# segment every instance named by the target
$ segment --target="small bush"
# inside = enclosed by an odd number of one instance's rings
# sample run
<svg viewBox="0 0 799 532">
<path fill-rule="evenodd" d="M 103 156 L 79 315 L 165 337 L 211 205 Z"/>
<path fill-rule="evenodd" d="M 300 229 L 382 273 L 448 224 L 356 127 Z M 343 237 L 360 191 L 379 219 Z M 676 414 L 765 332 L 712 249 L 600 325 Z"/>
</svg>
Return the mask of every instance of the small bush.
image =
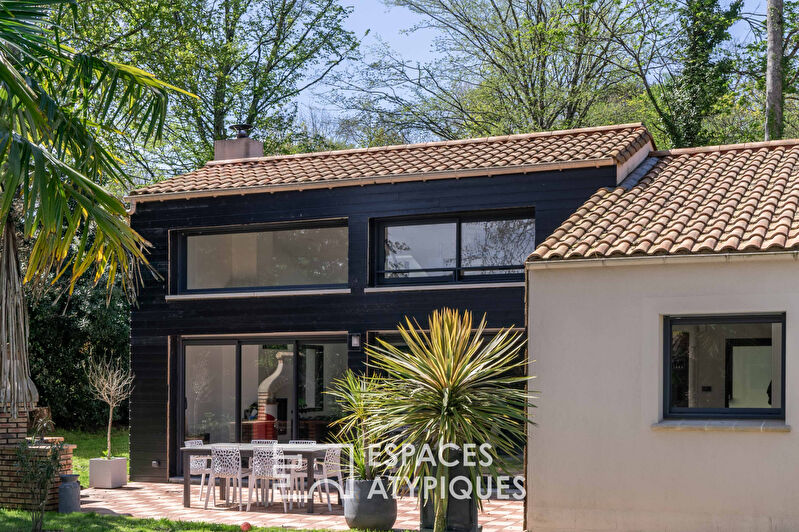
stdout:
<svg viewBox="0 0 799 532">
<path fill-rule="evenodd" d="M 40 419 L 37 423 L 33 438 L 22 440 L 16 450 L 17 459 L 22 485 L 28 489 L 30 494 L 31 528 L 34 532 L 42 531 L 43 522 L 48 493 L 55 476 L 60 470 L 60 459 L 63 448 L 63 442 L 52 443 L 41 440 L 53 427 L 52 421 L 48 419 Z"/>
<path fill-rule="evenodd" d="M 96 357 L 116 360 L 122 367 L 129 367 L 129 305 L 120 289 L 115 287 L 107 306 L 103 280 L 94 289 L 90 278 L 81 278 L 71 296 L 63 292 L 64 283 L 60 281 L 37 299 L 28 297 L 30 325 L 29 343 L 31 374 L 40 394 L 39 405 L 50 407 L 53 420 L 58 428 L 86 430 L 98 429 L 107 423 L 108 412 L 107 407 L 93 398 L 84 368 L 93 351 Z M 115 412 L 114 421 L 127 424 L 128 416 L 127 400 Z"/>
</svg>

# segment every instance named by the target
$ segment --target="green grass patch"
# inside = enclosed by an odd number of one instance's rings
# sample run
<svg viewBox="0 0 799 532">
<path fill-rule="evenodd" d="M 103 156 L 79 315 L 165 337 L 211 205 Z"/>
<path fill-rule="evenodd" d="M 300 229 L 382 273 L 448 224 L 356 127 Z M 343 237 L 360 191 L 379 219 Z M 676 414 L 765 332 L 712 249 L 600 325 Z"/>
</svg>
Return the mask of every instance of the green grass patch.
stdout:
<svg viewBox="0 0 799 532">
<path fill-rule="evenodd" d="M 102 453 L 106 448 L 106 431 L 91 432 L 56 430 L 52 435 L 64 437 L 65 443 L 77 445 L 73 455 L 73 473 L 80 475 L 79 482 L 84 489 L 89 486 L 89 459 L 94 458 L 102 458 Z M 112 455 L 119 457 L 129 457 L 129 428 L 113 428 L 112 433 Z"/>
<path fill-rule="evenodd" d="M 44 530 L 121 532 L 158 531 L 187 531 L 191 530 L 206 531 L 241 531 L 240 526 L 202 523 L 171 521 L 166 519 L 142 519 L 119 516 L 110 516 L 93 513 L 81 513 L 67 514 L 49 513 L 45 515 Z M 0 530 L 6 531 L 31 530 L 29 513 L 22 511 L 0 510 Z M 252 527 L 251 531 L 264 532 L 291 532 L 292 529 L 277 527 L 270 528 Z M 246 522 L 246 516 L 241 522 Z"/>
</svg>

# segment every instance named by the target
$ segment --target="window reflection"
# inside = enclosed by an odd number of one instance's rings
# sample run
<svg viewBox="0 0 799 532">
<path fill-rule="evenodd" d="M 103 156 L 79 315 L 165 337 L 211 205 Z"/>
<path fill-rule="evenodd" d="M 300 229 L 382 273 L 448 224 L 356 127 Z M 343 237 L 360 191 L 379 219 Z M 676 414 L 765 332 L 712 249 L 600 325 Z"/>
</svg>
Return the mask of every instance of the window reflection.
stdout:
<svg viewBox="0 0 799 532">
<path fill-rule="evenodd" d="M 347 343 L 301 343 L 298 348 L 299 380 L 297 387 L 299 415 L 299 424 L 298 429 L 299 439 L 306 439 L 318 441 L 328 441 L 334 430 L 329 425 L 342 416 L 334 397 L 324 392 L 330 389 L 334 380 L 342 376 L 347 368 Z"/>
<path fill-rule="evenodd" d="M 186 385 L 185 440 L 200 439 L 207 443 L 235 441 L 236 399 L 236 383 L 235 379 L 236 345 L 187 345 L 185 349 L 185 379 Z"/>
<path fill-rule="evenodd" d="M 197 290 L 235 288 L 346 284 L 348 269 L 348 227 L 333 227 L 290 229 L 253 232 L 188 235 L 186 239 L 186 290 Z"/>
<path fill-rule="evenodd" d="M 524 264 L 527 257 L 535 248 L 535 221 L 531 219 L 512 219 L 508 220 L 491 220 L 471 222 L 463 222 L 461 230 L 461 265 L 464 269 L 464 275 L 477 275 L 517 273 L 518 269 L 497 269 L 488 267 L 501 266 L 510 266 Z"/>
<path fill-rule="evenodd" d="M 670 360 L 670 409 L 781 409 L 782 389 L 782 322 L 726 323 L 709 319 L 702 323 L 673 323 L 671 331 Z"/>
<path fill-rule="evenodd" d="M 378 229 L 382 254 L 376 268 L 378 282 L 382 281 L 398 283 L 417 282 L 446 282 L 478 277 L 487 278 L 492 275 L 499 279 L 521 278 L 526 257 L 535 249 L 535 219 L 529 216 L 513 217 L 509 216 L 477 218 L 473 215 L 464 215 L 438 222 L 410 223 L 382 222 Z"/>
<path fill-rule="evenodd" d="M 454 268 L 456 261 L 456 223 L 443 223 L 441 224 L 424 224 L 401 226 L 390 226 L 385 228 L 384 238 L 386 278 L 409 278 L 448 275 L 442 268 Z"/>
</svg>

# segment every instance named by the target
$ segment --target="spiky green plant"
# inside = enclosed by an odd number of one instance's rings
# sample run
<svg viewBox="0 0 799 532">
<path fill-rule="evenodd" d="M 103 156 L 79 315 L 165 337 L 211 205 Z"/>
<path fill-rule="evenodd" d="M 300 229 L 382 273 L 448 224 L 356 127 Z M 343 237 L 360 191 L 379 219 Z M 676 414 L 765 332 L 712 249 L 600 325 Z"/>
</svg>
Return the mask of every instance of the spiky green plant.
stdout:
<svg viewBox="0 0 799 532">
<path fill-rule="evenodd" d="M 373 402 L 380 385 L 380 379 L 372 376 L 358 375 L 348 369 L 342 377 L 333 381 L 331 389 L 326 392 L 334 398 L 341 408 L 343 415 L 336 423 L 339 427 L 336 437 L 340 442 L 351 446 L 345 451 L 351 454 L 350 458 L 353 468 L 352 475 L 363 480 L 372 480 L 381 473 L 382 469 L 371 467 L 368 452 L 370 445 L 380 443 L 382 432 L 378 430 L 369 432 L 367 428 L 368 419 L 372 414 Z"/>
<path fill-rule="evenodd" d="M 533 424 L 528 414 L 533 396 L 519 387 L 531 377 L 514 376 L 514 371 L 526 366 L 526 360 L 521 356 L 525 343 L 525 336 L 510 329 L 502 329 L 489 339 L 484 337 L 486 322 L 485 316 L 473 330 L 472 313 L 442 308 L 428 317 L 427 332 L 415 321 L 408 319 L 397 328 L 405 347 L 396 346 L 379 339 L 377 345 L 367 345 L 366 351 L 370 358 L 370 366 L 383 376 L 380 393 L 374 396 L 367 428 L 392 433 L 392 442 L 401 445 L 410 444 L 416 450 L 410 459 L 400 464 L 397 477 L 405 478 L 433 476 L 445 482 L 437 482 L 434 492 L 435 532 L 444 532 L 447 522 L 449 467 L 440 462 L 433 467 L 424 457 L 424 448 L 441 449 L 446 461 L 452 462 L 451 450 L 443 448 L 443 444 L 453 444 L 462 449 L 464 445 L 490 443 L 491 464 L 482 471 L 477 467 L 468 468 L 471 484 L 476 488 L 478 479 L 483 472 L 496 476 L 500 471 L 509 469 L 504 457 L 513 453 L 519 441 L 523 440 L 527 424 Z"/>
</svg>

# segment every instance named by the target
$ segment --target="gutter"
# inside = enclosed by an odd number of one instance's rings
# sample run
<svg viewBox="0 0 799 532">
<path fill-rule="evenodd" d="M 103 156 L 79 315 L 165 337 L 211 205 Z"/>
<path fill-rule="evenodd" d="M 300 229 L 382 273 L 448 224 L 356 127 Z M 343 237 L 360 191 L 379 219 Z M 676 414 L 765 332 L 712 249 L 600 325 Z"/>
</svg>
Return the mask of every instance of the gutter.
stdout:
<svg viewBox="0 0 799 532">
<path fill-rule="evenodd" d="M 526 271 L 591 267 L 638 266 L 669 264 L 722 263 L 769 260 L 783 260 L 788 259 L 799 260 L 799 250 L 787 250 L 785 251 L 749 252 L 737 253 L 712 253 L 681 255 L 671 255 L 620 257 L 585 259 L 567 259 L 544 261 L 528 261 L 525 266 Z"/>
<path fill-rule="evenodd" d="M 612 157 L 517 166 L 509 166 L 486 168 L 476 168 L 464 170 L 400 174 L 392 176 L 378 176 L 362 178 L 353 178 L 314 182 L 303 182 L 280 185 L 269 185 L 250 187 L 227 188 L 210 190 L 145 194 L 129 194 L 122 199 L 131 203 L 129 214 L 134 214 L 137 203 L 142 202 L 244 195 L 318 189 L 329 189 L 350 186 L 360 186 L 446 179 L 456 179 L 470 177 L 487 177 L 520 173 L 530 173 L 557 170 L 564 170 L 584 168 L 594 168 L 618 165 L 616 159 Z"/>
</svg>

